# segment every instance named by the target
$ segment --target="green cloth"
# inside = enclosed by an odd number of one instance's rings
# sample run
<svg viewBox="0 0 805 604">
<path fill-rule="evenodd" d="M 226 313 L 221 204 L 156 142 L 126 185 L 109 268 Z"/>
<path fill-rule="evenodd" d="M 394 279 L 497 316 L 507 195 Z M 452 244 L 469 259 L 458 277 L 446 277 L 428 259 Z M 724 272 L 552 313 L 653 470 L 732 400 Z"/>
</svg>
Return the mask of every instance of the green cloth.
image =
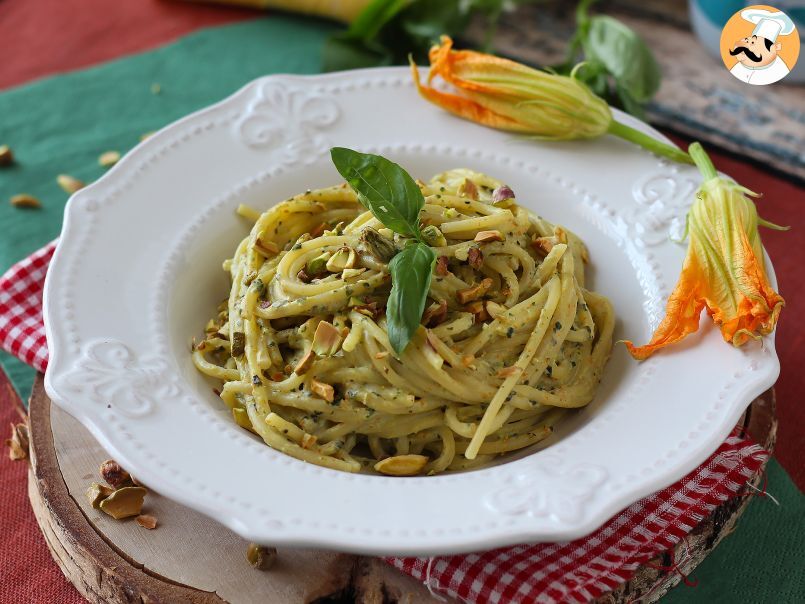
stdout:
<svg viewBox="0 0 805 604">
<path fill-rule="evenodd" d="M 111 62 L 98 67 L 50 78 L 0 93 L 0 142 L 11 145 L 18 159 L 18 166 L 0 172 L 0 272 L 58 235 L 67 195 L 55 183 L 56 174 L 66 173 L 89 182 L 104 172 L 97 164 L 98 155 L 107 150 L 127 151 L 138 142 L 141 135 L 227 96 L 256 77 L 272 72 L 313 73 L 319 69 L 322 42 L 335 27 L 321 21 L 274 15 L 263 20 L 204 30 L 157 50 Z M 778 508 L 765 498 L 752 502 L 736 533 L 706 559 L 694 575 L 700 583 L 698 588 L 677 587 L 667 601 L 703 602 L 790 602 L 803 593 L 803 497 L 780 467 L 772 461 L 769 472 L 769 489 L 783 504 Z M 25 400 L 29 395 L 34 371 L 2 352 L 0 361 Z M 43 201 L 44 209 L 23 211 L 10 206 L 5 199 L 18 192 L 29 192 Z M 152 90 L 152 84 L 159 84 L 159 93 Z"/>
<path fill-rule="evenodd" d="M 323 21 L 285 16 L 199 31 L 161 49 L 113 61 L 94 68 L 41 80 L 0 94 L 0 144 L 10 144 L 18 163 L 13 167 L 0 170 L 0 272 L 59 235 L 67 194 L 56 184 L 56 176 L 63 172 L 90 183 L 104 172 L 96 158 L 107 150 L 127 151 L 139 142 L 140 136 L 228 96 L 257 77 L 271 73 L 315 73 L 319 70 L 322 42 L 337 26 Z M 0 350 L 0 362 L 26 402 L 29 396 L 34 371 L 15 358 Z M 31 193 L 44 204 L 41 210 L 22 210 L 11 206 L 7 199 L 20 192 Z"/>
</svg>

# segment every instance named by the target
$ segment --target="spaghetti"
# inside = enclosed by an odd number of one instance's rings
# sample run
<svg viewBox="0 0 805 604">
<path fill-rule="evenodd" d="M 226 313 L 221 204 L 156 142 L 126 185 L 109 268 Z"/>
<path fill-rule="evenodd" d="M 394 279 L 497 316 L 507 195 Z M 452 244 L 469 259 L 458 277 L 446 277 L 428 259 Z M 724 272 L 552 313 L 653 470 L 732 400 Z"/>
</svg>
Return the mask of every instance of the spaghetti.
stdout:
<svg viewBox="0 0 805 604">
<path fill-rule="evenodd" d="M 427 474 L 478 467 L 498 455 L 525 448 L 547 437 L 562 415 L 591 401 L 611 350 L 615 314 L 608 299 L 584 288 L 585 245 L 574 235 L 517 205 L 509 188 L 484 174 L 458 169 L 439 174 L 421 188 L 426 201 L 420 219 L 438 259 L 420 329 L 398 359 L 388 341 L 384 309 L 390 288 L 388 262 L 407 242 L 389 230 L 359 204 L 355 194 L 346 184 L 307 192 L 281 202 L 264 213 L 241 206 L 238 212 L 255 224 L 225 266 L 233 281 L 229 296 L 206 327 L 206 338 L 194 346 L 193 361 L 201 372 L 223 384 L 218 391 L 239 425 L 259 435 L 270 447 L 308 462 L 353 473 L 370 467 L 389 475 Z"/>
</svg>

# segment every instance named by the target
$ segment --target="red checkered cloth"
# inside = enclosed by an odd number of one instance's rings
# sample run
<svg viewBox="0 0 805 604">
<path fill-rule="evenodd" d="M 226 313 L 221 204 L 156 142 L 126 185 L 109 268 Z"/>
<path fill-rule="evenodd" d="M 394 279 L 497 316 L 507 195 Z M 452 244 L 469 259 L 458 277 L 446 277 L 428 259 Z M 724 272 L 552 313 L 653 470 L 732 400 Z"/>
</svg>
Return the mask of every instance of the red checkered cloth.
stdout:
<svg viewBox="0 0 805 604">
<path fill-rule="evenodd" d="M 56 241 L 53 241 L 9 269 L 0 279 L 0 347 L 39 371 L 44 372 L 47 365 L 48 354 L 43 321 L 42 303 L 43 289 L 46 272 L 56 247 Z"/>
<path fill-rule="evenodd" d="M 571 542 L 522 545 L 475 554 L 426 558 L 386 558 L 390 564 L 425 583 L 435 593 L 440 592 L 469 603 L 523 603 L 586 602 L 611 590 L 630 578 L 637 568 L 659 554 L 673 548 L 694 526 L 720 503 L 739 493 L 768 457 L 768 453 L 736 430 L 706 462 L 677 483 L 634 504 L 614 517 L 591 535 Z M 40 371 L 47 366 L 47 351 L 42 318 L 42 292 L 46 270 L 55 247 L 55 241 L 13 267 L 0 280 L 0 342 L 5 349 Z"/>
</svg>

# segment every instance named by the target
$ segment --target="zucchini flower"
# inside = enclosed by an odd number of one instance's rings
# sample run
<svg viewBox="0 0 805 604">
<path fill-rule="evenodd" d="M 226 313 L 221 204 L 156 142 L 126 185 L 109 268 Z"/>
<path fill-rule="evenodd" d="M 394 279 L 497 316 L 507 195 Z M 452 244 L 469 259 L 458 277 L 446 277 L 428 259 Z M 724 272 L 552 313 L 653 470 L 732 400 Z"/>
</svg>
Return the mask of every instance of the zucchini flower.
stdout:
<svg viewBox="0 0 805 604">
<path fill-rule="evenodd" d="M 764 268 L 764 256 L 757 225 L 786 230 L 758 217 L 755 205 L 748 197 L 758 195 L 732 181 L 719 177 L 711 161 L 699 143 L 693 143 L 688 151 L 705 179 L 687 216 L 688 249 L 679 280 L 666 305 L 666 314 L 648 344 L 637 348 L 627 340 L 626 346 L 634 358 L 642 361 L 661 348 L 679 341 L 699 328 L 701 310 L 705 307 L 722 333 L 724 340 L 738 347 L 751 338 L 756 339 L 773 331 L 784 303 L 783 299 L 771 286 Z"/>
<path fill-rule="evenodd" d="M 687 153 L 630 127 L 615 121 L 607 103 L 593 93 L 591 89 L 576 78 L 575 74 L 584 64 L 578 64 L 569 77 L 538 70 L 510 60 L 479 52 L 465 50 L 457 51 L 452 49 L 452 39 L 442 35 L 441 44 L 431 48 L 429 55 L 431 65 L 426 85 L 422 84 L 418 69 L 411 59 L 412 74 L 420 94 L 427 100 L 461 117 L 493 128 L 525 134 L 539 139 L 553 141 L 595 138 L 609 133 L 631 141 L 653 152 L 679 162 L 692 163 Z M 456 89 L 456 93 L 444 92 L 430 86 L 437 75 Z"/>
</svg>

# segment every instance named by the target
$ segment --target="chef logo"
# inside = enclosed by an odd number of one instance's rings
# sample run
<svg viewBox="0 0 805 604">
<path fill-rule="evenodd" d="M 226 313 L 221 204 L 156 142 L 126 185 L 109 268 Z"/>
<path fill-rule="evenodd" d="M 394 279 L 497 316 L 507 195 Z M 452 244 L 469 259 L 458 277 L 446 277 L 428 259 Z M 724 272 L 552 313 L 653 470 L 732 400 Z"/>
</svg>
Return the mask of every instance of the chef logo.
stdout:
<svg viewBox="0 0 805 604">
<path fill-rule="evenodd" d="M 754 5 L 735 13 L 726 24 L 722 32 L 720 45 L 722 59 L 732 75 L 741 81 L 754 85 L 768 85 L 783 79 L 793 68 L 798 58 L 800 43 L 798 33 L 792 20 L 784 13 L 770 6 L 762 5 Z"/>
</svg>

